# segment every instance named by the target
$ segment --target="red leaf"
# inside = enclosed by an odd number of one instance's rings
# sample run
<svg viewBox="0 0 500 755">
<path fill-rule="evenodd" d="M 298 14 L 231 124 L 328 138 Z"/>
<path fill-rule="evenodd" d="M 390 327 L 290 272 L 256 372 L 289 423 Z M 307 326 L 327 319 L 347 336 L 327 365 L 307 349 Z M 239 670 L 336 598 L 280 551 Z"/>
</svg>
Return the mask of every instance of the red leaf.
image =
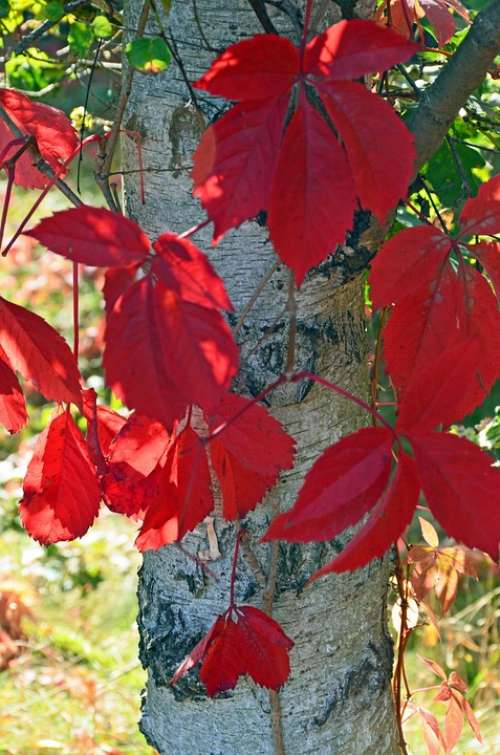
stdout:
<svg viewBox="0 0 500 755">
<path fill-rule="evenodd" d="M 297 48 L 285 37 L 269 34 L 261 34 L 229 46 L 212 64 L 207 72 L 193 85 L 212 94 L 232 100 L 252 101 L 277 97 L 290 90 L 300 70 L 299 54 Z"/>
<path fill-rule="evenodd" d="M 208 411 L 215 407 L 236 373 L 238 364 L 238 350 L 228 326 L 222 317 L 217 311 L 184 301 L 160 284 L 155 287 L 155 304 L 158 320 L 161 324 L 160 342 L 165 358 L 169 364 L 172 377 L 179 391 L 185 395 L 189 403 L 194 403 Z"/>
<path fill-rule="evenodd" d="M 73 539 L 81 536 L 88 530 L 98 513 L 100 493 L 93 465 L 89 456 L 85 442 L 70 413 L 66 411 L 53 419 L 37 440 L 33 457 L 29 465 L 24 482 L 24 495 L 20 508 L 21 519 L 25 528 L 33 538 L 44 544 Z"/>
<path fill-rule="evenodd" d="M 28 417 L 24 397 L 18 380 L 10 365 L 8 358 L 0 346 L 0 422 L 5 426 L 9 433 L 16 433 L 27 424 Z"/>
<path fill-rule="evenodd" d="M 214 504 L 211 488 L 210 474 L 206 452 L 196 433 L 188 426 L 177 438 L 169 453 L 165 466 L 155 478 L 156 490 L 150 494 L 154 500 L 149 504 L 142 528 L 136 540 L 136 544 L 139 550 L 155 549 L 181 540 L 186 533 L 194 529 L 213 509 Z"/>
<path fill-rule="evenodd" d="M 105 302 L 106 315 L 108 315 L 112 312 L 114 305 L 118 298 L 130 288 L 136 279 L 138 268 L 137 264 L 128 267 L 112 268 L 107 269 L 105 273 L 105 282 L 102 290 Z"/>
<path fill-rule="evenodd" d="M 500 528 L 498 514 L 498 495 L 500 480 L 500 471 L 491 466 L 491 458 L 468 440 L 454 435 L 439 433 L 430 433 L 422 435 L 409 435 L 414 452 L 421 484 L 431 511 L 449 535 L 471 547 L 476 547 L 488 553 L 494 560 L 498 560 L 498 544 L 500 537 Z"/>
<path fill-rule="evenodd" d="M 192 175 L 194 184 L 194 196 L 199 198 L 210 219 L 214 222 L 214 244 L 231 228 L 237 227 L 245 220 L 255 216 L 267 206 L 280 145 L 288 104 L 288 97 L 284 96 L 271 102 L 252 102 L 236 105 L 205 131 L 193 158 L 194 166 Z"/>
<path fill-rule="evenodd" d="M 384 489 L 390 473 L 393 436 L 387 428 L 363 428 L 332 445 L 321 455 L 307 474 L 304 484 L 292 509 L 275 518 L 264 536 L 263 541 L 281 539 L 293 542 L 305 542 L 330 539 L 353 524 L 372 508 Z"/>
<path fill-rule="evenodd" d="M 380 308 L 397 302 L 410 295 L 429 290 L 434 280 L 439 277 L 439 271 L 448 257 L 451 247 L 450 239 L 439 230 L 429 225 L 422 225 L 414 228 L 408 228 L 398 233 L 386 242 L 377 253 L 371 265 L 370 281 L 372 301 L 375 307 Z"/>
<path fill-rule="evenodd" d="M 183 300 L 205 307 L 232 311 L 233 308 L 223 282 L 212 267 L 205 254 L 191 242 L 169 232 L 159 236 L 153 245 L 154 249 L 158 256 L 153 263 L 153 270 L 167 287 L 180 296 Z"/>
<path fill-rule="evenodd" d="M 458 314 L 461 304 L 461 292 L 458 280 L 450 265 L 447 263 L 441 267 L 432 287 L 425 292 L 421 291 L 405 298 L 397 304 L 384 331 L 384 350 L 389 374 L 398 391 L 404 392 L 412 379 L 429 364 L 433 363 L 447 347 L 463 335 L 459 332 Z"/>
<path fill-rule="evenodd" d="M 468 199 L 465 203 L 460 218 L 461 226 L 460 233 L 460 237 L 467 235 L 493 235 L 500 232 L 500 173 L 480 186 L 477 197 Z"/>
<path fill-rule="evenodd" d="M 218 618 L 206 637 L 181 664 L 171 682 L 177 682 L 197 661 L 202 660 L 200 676 L 210 696 L 234 688 L 240 676 L 249 675 L 259 685 L 276 690 L 284 684 L 290 673 L 288 652 L 293 646 L 293 641 L 287 637 L 278 623 L 258 609 L 251 606 L 237 606 Z"/>
<path fill-rule="evenodd" d="M 45 187 L 49 179 L 38 170 L 34 165 L 35 159 L 27 149 L 16 161 L 15 164 L 15 174 L 14 183 L 28 189 L 40 189 Z M 19 144 L 14 144 L 11 148 L 7 149 L 8 145 L 13 141 L 14 137 L 12 133 L 0 117 L 0 150 L 4 155 L 4 162 L 11 158 L 19 150 Z"/>
<path fill-rule="evenodd" d="M 344 153 L 331 129 L 317 111 L 303 97 L 287 129 L 280 152 L 270 200 L 268 221 L 271 240 L 279 256 L 293 271 L 299 286 L 309 269 L 325 259 L 345 237 L 346 231 L 351 227 L 356 206 L 354 187 L 350 170 Z"/>
<path fill-rule="evenodd" d="M 111 464 L 124 462 L 143 476 L 148 476 L 167 452 L 172 440 L 162 424 L 137 413 L 133 413 L 126 421 L 110 444 L 108 450 L 108 457 Z"/>
<path fill-rule="evenodd" d="M 117 413 L 103 406 L 97 406 L 97 396 L 94 389 L 87 389 L 82 392 L 83 400 L 83 412 L 87 422 L 87 433 L 86 437 L 88 449 L 93 462 L 97 469 L 98 475 L 104 475 L 107 470 L 107 466 L 105 458 L 112 440 L 126 422 L 125 418 Z"/>
<path fill-rule="evenodd" d="M 209 449 L 211 461 L 221 487 L 224 518 L 231 520 L 245 515 L 255 507 L 275 484 L 281 471 L 293 467 L 294 440 L 287 434 L 278 421 L 271 416 L 264 407 L 236 394 L 226 394 L 222 400 L 215 414 L 207 419 L 211 433 L 228 420 L 228 426 L 210 442 Z"/>
<path fill-rule="evenodd" d="M 496 293 L 497 300 L 500 304 L 500 243 L 496 242 L 484 243 L 469 246 L 470 252 L 476 256 L 484 267 L 492 283 Z"/>
<path fill-rule="evenodd" d="M 398 201 L 406 196 L 409 183 L 414 172 L 415 154 L 412 135 L 388 103 L 359 84 L 352 82 L 336 82 L 318 86 L 328 112 L 345 146 L 357 194 L 363 207 L 371 210 L 380 221 L 384 221 L 389 211 L 394 208 Z M 391 159 L 390 155 L 397 155 L 397 159 Z"/>
<path fill-rule="evenodd" d="M 114 411 L 104 406 L 97 405 L 97 427 L 100 445 L 104 455 L 108 455 L 110 444 L 123 427 L 127 421 L 125 417 Z"/>
<path fill-rule="evenodd" d="M 110 444 L 108 450 L 108 470 L 102 481 L 106 503 L 112 511 L 130 516 L 137 516 L 149 502 L 145 499 L 150 493 L 150 487 L 146 480 L 166 454 L 172 439 L 160 422 L 153 421 L 142 415 L 133 413 Z"/>
<path fill-rule="evenodd" d="M 170 376 L 170 366 L 162 353 L 159 330 L 162 326 L 158 321 L 151 291 L 152 286 L 149 278 L 144 278 L 131 286 L 116 300 L 108 318 L 106 332 L 106 346 L 104 356 L 104 365 L 108 384 L 125 404 L 141 413 L 156 418 L 168 427 L 172 426 L 173 422 L 184 415 L 187 405 L 186 399 L 179 393 Z"/>
<path fill-rule="evenodd" d="M 463 339 L 451 344 L 436 360 L 428 364 L 415 375 L 404 394 L 398 410 L 398 429 L 402 431 L 412 429 L 421 432 L 435 429 L 437 425 L 442 424 L 446 427 L 462 417 L 479 404 L 488 391 L 473 379 L 478 370 L 478 364 L 481 353 L 480 340 L 474 337 L 470 339 Z"/>
<path fill-rule="evenodd" d="M 0 343 L 13 369 L 19 372 L 25 379 L 30 380 L 47 399 L 62 402 L 73 402 L 80 406 L 81 400 L 80 377 L 74 356 L 63 338 L 39 316 L 0 297 Z"/>
<path fill-rule="evenodd" d="M 33 102 L 25 95 L 12 89 L 0 89 L 0 102 L 17 126 L 25 133 L 33 136 L 41 156 L 59 177 L 63 177 L 66 173 L 66 162 L 70 159 L 77 148 L 78 142 L 76 134 L 68 118 L 62 111 L 44 104 Z M 46 185 L 47 179 L 43 176 L 36 188 Z M 33 158 L 27 156 L 27 160 L 33 161 Z M 28 175 L 25 170 L 24 176 Z M 27 173 L 31 174 L 32 169 Z"/>
<path fill-rule="evenodd" d="M 92 266 L 111 267 L 124 267 L 144 260 L 151 246 L 149 239 L 135 222 L 118 213 L 105 209 L 83 205 L 55 213 L 50 217 L 44 218 L 36 227 L 23 233 L 36 239 L 50 250 L 61 255 L 70 260 Z"/>
<path fill-rule="evenodd" d="M 304 64 L 305 71 L 315 76 L 336 80 L 359 78 L 368 73 L 381 72 L 396 64 L 404 61 L 420 50 L 418 45 L 409 41 L 391 30 L 377 26 L 374 22 L 363 20 L 343 20 L 311 40 L 307 46 Z"/>
<path fill-rule="evenodd" d="M 442 47 L 449 41 L 455 32 L 455 22 L 446 4 L 443 0 L 419 0 L 431 25 L 435 31 L 439 46 Z"/>
<path fill-rule="evenodd" d="M 372 559 L 382 556 L 405 530 L 410 523 L 418 500 L 420 487 L 415 463 L 411 457 L 401 452 L 393 479 L 373 508 L 367 521 L 344 549 L 340 555 L 313 575 L 313 580 L 331 572 L 351 571 L 366 565 Z"/>
</svg>

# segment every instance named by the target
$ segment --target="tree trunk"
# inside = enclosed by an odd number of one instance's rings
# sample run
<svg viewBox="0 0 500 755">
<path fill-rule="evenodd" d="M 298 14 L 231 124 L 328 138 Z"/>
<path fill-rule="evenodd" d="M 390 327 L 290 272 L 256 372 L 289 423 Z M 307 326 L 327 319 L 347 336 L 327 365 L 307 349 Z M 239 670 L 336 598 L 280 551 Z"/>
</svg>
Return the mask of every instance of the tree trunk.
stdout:
<svg viewBox="0 0 500 755">
<path fill-rule="evenodd" d="M 146 553 L 139 583 L 141 659 L 149 674 L 141 728 L 153 748 L 170 755 L 239 755 L 340 753 L 385 755 L 398 752 L 391 692 L 392 646 L 385 622 L 389 558 L 352 573 L 324 578 L 304 590 L 309 575 L 341 549 L 343 539 L 309 545 L 257 543 L 276 510 L 291 506 L 307 470 L 325 447 L 368 421 L 356 407 L 306 382 L 276 390 L 268 402 L 274 414 L 297 440 L 296 464 L 245 524 L 251 535 L 241 557 L 236 584 L 237 601 L 270 609 L 296 644 L 291 654 L 292 675 L 278 697 L 245 679 L 231 692 L 208 699 L 195 671 L 173 688 L 168 683 L 174 669 L 227 606 L 235 527 L 215 518 L 216 543 L 210 521 L 185 539 L 184 548 L 204 559 L 217 581 L 174 546 Z M 224 105 L 189 92 L 183 76 L 192 81 L 206 68 L 216 50 L 263 29 L 247 0 L 175 0 L 167 17 L 160 2 L 153 6 L 151 28 L 158 28 L 155 13 L 162 12 L 163 26 L 183 64 L 158 77 L 135 75 L 124 123 L 127 130 L 141 132 L 145 172 L 145 204 L 141 202 L 138 173 L 126 173 L 126 210 L 152 235 L 168 229 L 180 232 L 203 219 L 202 211 L 192 199 L 189 171 L 192 154 L 203 129 Z M 363 270 L 371 253 L 359 240 L 368 218 L 361 212 L 346 245 L 309 276 L 297 295 L 297 333 L 296 368 L 312 370 L 363 396 L 368 390 L 367 343 L 363 313 Z M 284 370 L 287 346 L 288 315 L 283 312 L 287 299 L 289 274 L 282 265 L 276 269 L 238 333 L 242 366 L 235 390 L 253 397 Z M 256 220 L 229 234 L 217 248 L 210 250 L 210 234 L 206 229 L 195 237 L 224 279 L 236 310 L 235 324 L 256 287 L 277 261 L 263 225 Z M 143 0 L 129 0 L 125 18 L 130 38 L 137 26 Z M 124 171 L 138 170 L 135 143 L 123 138 Z M 293 35 L 297 33 L 290 18 L 276 10 L 268 13 L 277 28 Z M 372 4 L 363 0 L 357 9 L 358 16 Z"/>
</svg>

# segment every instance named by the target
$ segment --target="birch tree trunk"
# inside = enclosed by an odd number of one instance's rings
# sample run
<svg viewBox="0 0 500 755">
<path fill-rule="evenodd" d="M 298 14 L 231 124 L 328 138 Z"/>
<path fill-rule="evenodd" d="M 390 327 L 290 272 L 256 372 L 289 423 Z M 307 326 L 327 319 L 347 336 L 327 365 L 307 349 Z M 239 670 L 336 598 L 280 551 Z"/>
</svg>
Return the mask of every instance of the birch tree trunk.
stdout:
<svg viewBox="0 0 500 755">
<path fill-rule="evenodd" d="M 258 540 L 275 512 L 291 506 L 305 473 L 324 448 L 368 421 L 356 408 L 315 385 L 304 383 L 278 389 L 269 400 L 271 410 L 298 442 L 297 464 L 246 522 L 250 542 L 243 551 L 236 584 L 237 601 L 270 609 L 296 644 L 291 654 L 292 675 L 278 697 L 243 679 L 234 691 L 209 700 L 193 672 L 173 688 L 167 683 L 174 670 L 227 605 L 234 528 L 216 517 L 214 525 L 203 524 L 183 543 L 190 552 L 205 559 L 217 582 L 175 546 L 146 553 L 139 583 L 141 659 L 149 674 L 140 727 L 153 748 L 169 755 L 245 755 L 337 753 L 386 755 L 398 751 L 390 684 L 392 669 L 392 646 L 385 621 L 389 560 L 375 561 L 366 568 L 347 575 L 331 575 L 303 589 L 310 574 L 342 548 L 342 539 L 305 546 L 258 544 Z M 152 236 L 167 229 L 181 232 L 202 219 L 202 212 L 191 196 L 190 168 L 192 153 L 204 128 L 225 106 L 189 90 L 184 79 L 195 80 L 217 51 L 262 29 L 249 1 L 237 0 L 174 0 L 167 16 L 160 1 L 151 10 L 149 28 L 159 30 L 157 13 L 181 63 L 158 77 L 135 75 L 125 118 L 125 129 L 141 132 L 145 172 L 145 204 L 141 202 L 138 173 L 125 173 L 126 209 Z M 362 274 L 371 253 L 361 241 L 368 217 L 360 213 L 347 244 L 312 273 L 298 292 L 296 368 L 312 370 L 363 396 L 368 390 L 367 344 L 363 314 Z M 253 397 L 284 370 L 288 335 L 287 301 L 288 273 L 281 265 L 274 272 L 239 331 L 242 367 L 235 390 Z M 224 279 L 236 310 L 235 324 L 259 283 L 277 261 L 263 223 L 256 220 L 229 234 L 216 249 L 210 249 L 210 231 L 198 233 L 195 241 L 206 251 Z M 293 18 L 276 9 L 268 12 L 275 27 L 298 40 Z M 125 13 L 129 37 L 134 37 L 144 0 L 129 0 Z M 317 3 L 316 24 L 340 20 L 340 11 L 331 3 Z M 124 171 L 138 171 L 135 143 L 123 138 Z M 356 7 L 357 15 L 366 15 L 373 3 L 362 0 Z"/>
</svg>

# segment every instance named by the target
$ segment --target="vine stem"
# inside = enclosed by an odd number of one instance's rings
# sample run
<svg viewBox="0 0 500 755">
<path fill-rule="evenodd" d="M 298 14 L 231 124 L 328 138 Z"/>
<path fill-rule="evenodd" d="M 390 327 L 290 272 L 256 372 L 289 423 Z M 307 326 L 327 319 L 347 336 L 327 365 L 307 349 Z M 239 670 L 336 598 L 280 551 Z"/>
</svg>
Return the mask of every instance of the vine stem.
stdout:
<svg viewBox="0 0 500 755">
<path fill-rule="evenodd" d="M 229 611 L 236 607 L 235 598 L 235 591 L 236 571 L 239 552 L 241 540 L 244 534 L 245 530 L 237 524 L 238 529 L 236 533 L 236 537 L 231 570 L 230 584 Z"/>
<path fill-rule="evenodd" d="M 374 417 L 382 424 L 391 431 L 399 444 L 399 436 L 395 430 L 385 418 L 375 409 L 362 399 L 336 384 L 309 371 L 300 371 L 291 377 L 290 381 L 294 383 L 304 379 L 309 379 L 344 397 L 362 408 Z"/>
<path fill-rule="evenodd" d="M 301 40 L 300 48 L 301 68 L 303 67 L 303 63 L 308 33 L 311 17 L 313 2 L 313 0 L 306 0 L 306 5 L 305 9 L 303 30 Z"/>
<path fill-rule="evenodd" d="M 397 554 L 396 576 L 401 606 L 401 612 L 399 638 L 397 656 L 397 660 L 393 685 L 393 692 L 395 700 L 396 712 L 396 719 L 399 737 L 401 751 L 404 755 L 408 755 L 403 729 L 402 714 L 401 684 L 404 674 L 404 655 L 408 637 L 407 618 L 407 607 L 408 603 L 407 584 L 406 586 L 403 579 L 401 559 L 398 552 Z"/>
<path fill-rule="evenodd" d="M 191 227 L 179 235 L 179 238 L 188 238 L 196 233 L 208 225 L 213 221 L 208 218 L 195 225 Z"/>
</svg>

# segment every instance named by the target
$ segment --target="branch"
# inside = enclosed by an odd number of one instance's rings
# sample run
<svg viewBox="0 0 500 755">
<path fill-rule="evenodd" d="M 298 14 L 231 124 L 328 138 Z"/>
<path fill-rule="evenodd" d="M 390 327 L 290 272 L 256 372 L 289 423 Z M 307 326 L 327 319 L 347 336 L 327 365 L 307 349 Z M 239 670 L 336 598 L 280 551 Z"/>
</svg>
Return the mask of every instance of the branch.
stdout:
<svg viewBox="0 0 500 755">
<path fill-rule="evenodd" d="M 409 120 L 408 126 L 414 134 L 417 153 L 417 170 L 433 155 L 445 137 L 452 122 L 471 94 L 483 81 L 496 55 L 500 53 L 500 0 L 494 0 L 489 6 L 478 14 L 466 37 L 432 84 L 423 92 L 418 106 Z"/>
</svg>

